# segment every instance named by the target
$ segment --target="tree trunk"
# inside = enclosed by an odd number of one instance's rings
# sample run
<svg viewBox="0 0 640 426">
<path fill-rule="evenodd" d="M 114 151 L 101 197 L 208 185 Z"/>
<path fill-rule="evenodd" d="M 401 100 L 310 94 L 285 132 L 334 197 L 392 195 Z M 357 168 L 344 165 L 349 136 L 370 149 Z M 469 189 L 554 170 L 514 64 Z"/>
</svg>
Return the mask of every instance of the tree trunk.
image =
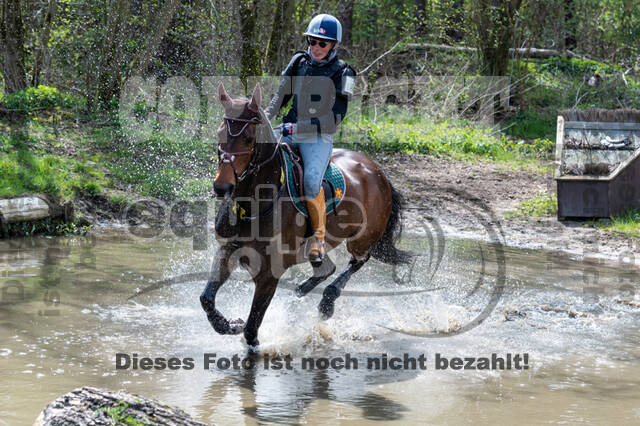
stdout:
<svg viewBox="0 0 640 426">
<path fill-rule="evenodd" d="M 565 0 L 564 7 L 564 49 L 574 50 L 576 48 L 577 44 L 575 33 L 575 23 L 573 22 L 573 18 L 574 0 Z"/>
<path fill-rule="evenodd" d="M 158 14 L 151 17 L 147 36 L 143 49 L 133 61 L 131 65 L 131 75 L 144 75 L 151 61 L 156 54 L 159 46 L 163 39 L 176 11 L 181 4 L 181 0 L 166 0 Z"/>
<path fill-rule="evenodd" d="M 415 0 L 415 26 L 414 24 L 415 30 L 414 29 L 415 35 L 418 39 L 423 38 L 426 34 L 426 0 Z"/>
<path fill-rule="evenodd" d="M 39 45 L 34 62 L 32 78 L 32 86 L 37 87 L 40 83 L 40 75 L 45 54 L 48 49 L 48 44 L 49 42 L 52 24 L 54 18 L 57 10 L 57 4 L 56 0 L 49 0 L 49 3 L 47 11 L 44 17 L 43 25 L 39 39 Z"/>
<path fill-rule="evenodd" d="M 112 0 L 107 20 L 106 32 L 103 36 L 101 54 L 98 71 L 97 86 L 97 98 L 100 108 L 107 109 L 112 98 L 119 95 L 121 80 L 121 70 L 123 59 L 124 44 L 128 26 L 128 22 L 131 15 L 131 4 L 129 0 Z"/>
<path fill-rule="evenodd" d="M 293 15 L 295 4 L 294 0 L 277 0 L 274 13 L 273 25 L 267 47 L 265 66 L 268 71 L 274 73 L 281 72 L 285 65 L 285 62 L 289 57 L 291 53 L 288 45 L 290 40 L 291 28 L 293 25 L 291 18 Z"/>
<path fill-rule="evenodd" d="M 9 94 L 26 89 L 26 78 L 24 62 L 24 28 L 21 13 L 21 4 L 20 0 L 2 0 L 2 9 L 0 17 L 0 48 L 2 56 L 2 73 L 4 77 L 5 89 L 5 94 Z"/>
<path fill-rule="evenodd" d="M 353 42 L 352 34 L 353 24 L 353 10 L 354 4 L 353 0 L 345 0 L 340 15 L 340 20 L 342 24 L 342 30 L 343 28 L 341 47 L 342 45 L 342 50 L 341 56 L 346 59 L 352 58 Z"/>
<path fill-rule="evenodd" d="M 447 25 L 445 32 L 447 36 L 449 41 L 454 42 L 460 42 L 464 38 L 463 23 L 464 8 L 463 7 L 463 0 L 454 0 L 452 5 L 451 10 L 448 14 L 448 18 Z"/>
<path fill-rule="evenodd" d="M 257 18 L 258 0 L 242 0 L 239 6 L 242 42 L 241 46 L 240 77 L 248 93 L 247 82 L 247 77 L 254 76 L 262 76 L 261 63 L 261 57 L 259 44 L 257 40 Z"/>
<path fill-rule="evenodd" d="M 513 34 L 516 17 L 522 0 L 480 0 L 469 3 L 469 11 L 468 18 L 472 25 L 481 55 L 482 65 L 482 74 L 490 76 L 503 76 L 507 75 L 509 55 L 509 51 L 513 38 Z"/>
</svg>

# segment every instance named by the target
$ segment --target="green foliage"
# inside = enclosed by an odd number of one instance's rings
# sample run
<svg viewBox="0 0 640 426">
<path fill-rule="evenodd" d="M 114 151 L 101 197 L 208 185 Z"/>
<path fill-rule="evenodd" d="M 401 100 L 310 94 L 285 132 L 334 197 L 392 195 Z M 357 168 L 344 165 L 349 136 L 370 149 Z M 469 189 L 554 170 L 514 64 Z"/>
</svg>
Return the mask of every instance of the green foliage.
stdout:
<svg viewBox="0 0 640 426">
<path fill-rule="evenodd" d="M 137 193 L 144 195 L 166 199 L 172 199 L 176 197 L 180 188 L 184 174 L 181 169 L 169 166 L 159 167 L 153 165 L 140 159 L 131 161 L 122 158 L 121 160 L 108 165 L 115 179 L 125 184 L 135 185 Z"/>
<path fill-rule="evenodd" d="M 118 194 L 108 195 L 108 200 L 110 204 L 114 206 L 119 207 L 125 206 L 130 203 L 131 199 L 132 198 L 125 195 L 122 195 Z"/>
<path fill-rule="evenodd" d="M 48 217 L 41 220 L 35 221 L 12 223 L 7 224 L 7 229 L 9 236 L 30 236 L 38 234 L 57 235 L 85 235 L 91 227 L 89 226 L 83 226 L 73 222 L 65 222 L 61 220 L 55 220 Z"/>
<path fill-rule="evenodd" d="M 593 226 L 608 232 L 620 234 L 635 238 L 640 238 L 640 210 L 633 209 L 610 219 L 603 219 L 596 221 L 590 221 L 589 225 Z"/>
<path fill-rule="evenodd" d="M 510 2 L 479 3 L 444 0 L 423 3 L 409 0 L 365 0 L 353 3 L 353 46 L 348 49 L 352 66 L 360 70 L 380 58 L 368 71 L 372 80 L 381 76 L 452 75 L 464 78 L 479 73 L 483 56 L 475 52 L 409 48 L 402 43 L 412 41 L 475 47 L 500 45 L 563 49 L 566 35 L 578 39 L 574 52 L 597 59 L 557 58 L 525 63 L 522 97 L 516 104 L 521 111 L 501 126 L 506 137 L 493 130 L 461 120 L 436 121 L 424 120 L 421 112 L 343 123 L 341 144 L 357 142 L 356 148 L 384 152 L 408 152 L 503 159 L 547 157 L 553 150 L 555 119 L 560 109 L 572 107 L 640 107 L 639 67 L 633 67 L 640 52 L 640 9 L 635 2 L 626 0 L 576 0 L 569 3 L 559 0 L 524 1 L 517 15 L 505 17 L 502 9 Z M 170 129 L 155 120 L 158 116 L 155 91 L 144 101 L 134 102 L 131 115 L 119 123 L 117 95 L 105 100 L 111 126 L 100 127 L 106 116 L 92 116 L 96 129 L 84 135 L 63 130 L 60 138 L 58 128 L 78 126 L 70 120 L 77 111 L 92 109 L 104 77 L 116 76 L 116 86 L 131 76 L 165 6 L 171 2 L 142 2 L 134 8 L 111 8 L 108 2 L 93 0 L 55 2 L 56 10 L 40 79 L 48 84 L 0 98 L 3 108 L 19 111 L 30 117 L 24 131 L 30 134 L 13 153 L 19 137 L 2 136 L 0 190 L 9 193 L 38 190 L 70 198 L 79 193 L 100 194 L 105 186 L 125 184 L 131 191 L 166 197 L 201 195 L 209 192 L 215 166 L 212 160 L 215 139 L 199 136 L 200 127 L 189 124 L 201 120 L 184 111 L 170 111 L 163 119 L 184 124 L 180 130 Z M 171 76 L 188 76 L 200 91 L 203 76 L 238 75 L 237 50 L 243 43 L 236 2 L 190 2 L 188 7 L 178 7 L 143 77 L 158 77 L 159 86 Z M 43 25 L 43 2 L 21 2 L 25 25 L 26 72 L 31 78 Z M 305 47 L 300 31 L 318 10 L 307 2 L 294 2 L 294 12 L 287 19 L 281 56 L 287 60 L 294 51 Z M 274 2 L 257 2 L 255 33 L 269 35 L 273 24 Z M 322 3 L 322 10 L 340 17 L 346 3 L 331 0 Z M 483 25 L 464 17 L 464 10 L 481 8 L 486 3 Z M 114 183 L 91 173 L 100 164 L 114 173 Z M 432 94 L 435 101 L 444 104 L 444 98 L 459 88 L 452 86 Z M 87 161 L 82 157 L 74 163 L 66 156 L 98 153 L 104 154 L 97 160 Z M 109 33 L 109 22 L 122 22 L 121 40 Z M 513 16 L 517 18 L 513 41 L 510 34 L 500 31 Z M 590 87 L 586 80 L 596 74 L 603 79 L 597 87 Z M 143 123 L 131 132 L 125 121 L 130 118 Z M 116 61 L 105 61 L 105 52 L 115 54 Z M 462 103 L 469 93 L 464 89 L 457 100 Z M 67 90 L 82 94 L 83 98 L 65 94 Z M 398 49 L 388 52 L 399 41 Z"/>
<path fill-rule="evenodd" d="M 182 128 L 162 130 L 160 124 L 154 120 L 149 120 L 134 126 L 129 126 L 131 130 L 126 132 L 121 129 L 113 129 L 109 132 L 104 130 L 100 132 L 100 149 L 104 151 L 108 163 L 104 165 L 111 171 L 115 180 L 127 186 L 134 187 L 136 192 L 140 194 L 169 200 L 178 197 L 188 197 L 204 195 L 210 189 L 213 179 L 213 163 L 214 142 L 210 139 L 196 136 L 193 132 L 185 132 Z"/>
<path fill-rule="evenodd" d="M 195 197 L 205 196 L 212 191 L 213 183 L 213 179 L 209 178 L 195 178 L 191 179 L 186 179 L 181 188 L 178 195 L 182 198 L 186 198 Z"/>
<path fill-rule="evenodd" d="M 211 189 L 215 164 L 212 160 L 212 141 L 157 130 L 146 133 L 146 138 L 128 138 L 123 131 L 113 127 L 98 128 L 90 131 L 65 130 L 57 134 L 51 126 L 39 120 L 33 121 L 22 131 L 11 131 L 0 134 L 0 197 L 13 197 L 31 193 L 43 193 L 59 199 L 71 200 L 77 197 L 90 197 L 103 194 L 109 199 L 111 192 L 105 189 L 125 185 L 131 193 L 162 198 L 169 200 L 178 197 L 192 197 L 206 195 Z M 49 154 L 53 149 L 75 153 L 73 158 L 63 155 Z M 117 206 L 126 200 L 112 200 L 112 205 Z M 102 150 L 105 154 L 96 154 Z M 105 170 L 110 174 L 108 179 Z"/>
<path fill-rule="evenodd" d="M 520 103 L 531 108 L 544 109 L 538 112 L 541 116 L 552 115 L 557 115 L 559 110 L 569 108 L 586 108 L 593 107 L 613 109 L 620 108 L 640 108 L 640 82 L 629 76 L 624 76 L 622 71 L 619 67 L 593 61 L 574 58 L 550 58 L 538 63 L 530 63 L 527 69 L 530 74 L 529 78 L 525 83 L 524 96 Z M 589 79 L 598 77 L 594 86 L 589 85 Z"/>
<path fill-rule="evenodd" d="M 103 171 L 83 161 L 57 155 L 41 155 L 33 152 L 32 147 L 37 145 L 37 141 L 23 133 L 15 133 L 9 136 L 0 136 L 0 197 L 14 197 L 29 193 L 42 193 L 47 194 L 55 198 L 70 199 L 77 195 L 87 192 L 94 195 L 102 192 L 102 186 L 108 184 Z"/>
<path fill-rule="evenodd" d="M 398 153 L 396 152 L 428 154 L 439 156 L 475 156 L 498 160 L 513 160 L 523 156 L 531 158 L 547 156 L 553 144 L 550 140 L 541 138 L 529 143 L 517 143 L 489 128 L 463 120 L 447 120 L 436 122 L 417 114 L 396 112 L 380 118 L 374 122 L 367 118 L 352 121 L 346 120 L 342 125 L 344 129 L 338 140 L 339 144 L 348 148 L 362 149 L 372 152 Z M 356 144 L 355 148 L 350 144 Z"/>
<path fill-rule="evenodd" d="M 122 400 L 111 407 L 98 409 L 97 412 L 104 412 L 116 422 L 116 424 L 123 425 L 140 426 L 144 426 L 149 423 L 149 418 L 138 419 L 128 414 L 127 410 L 130 405 Z"/>
<path fill-rule="evenodd" d="M 5 96 L 4 100 L 5 108 L 15 111 L 30 115 L 37 113 L 47 112 L 51 113 L 56 111 L 69 110 L 75 111 L 84 108 L 84 100 L 80 98 L 68 94 L 64 94 L 54 87 L 40 85 L 37 87 L 30 87 L 25 90 L 19 91 Z"/>
<path fill-rule="evenodd" d="M 546 138 L 537 138 L 529 141 L 520 141 L 514 144 L 513 142 L 509 145 L 508 149 L 512 150 L 522 155 L 541 158 L 551 158 L 555 149 L 555 142 Z"/>
<path fill-rule="evenodd" d="M 557 214 L 557 198 L 556 194 L 541 193 L 541 194 L 527 200 L 523 201 L 513 210 L 505 213 L 505 217 L 509 219 L 521 219 L 526 220 L 530 218 L 538 218 L 548 216 L 553 216 Z"/>
<path fill-rule="evenodd" d="M 539 67 L 539 71 L 549 73 L 555 75 L 563 74 L 567 76 L 580 77 L 584 75 L 592 75 L 597 73 L 601 75 L 612 74 L 617 71 L 619 72 L 619 67 L 615 67 L 602 63 L 591 60 L 588 60 L 577 58 L 553 57 L 545 60 Z"/>
<path fill-rule="evenodd" d="M 503 126 L 503 131 L 508 135 L 516 138 L 527 139 L 531 139 L 544 138 L 549 139 L 554 138 L 556 130 L 556 115 L 544 112 L 539 112 L 530 108 L 522 112 L 517 113 L 514 117 L 506 122 Z"/>
</svg>

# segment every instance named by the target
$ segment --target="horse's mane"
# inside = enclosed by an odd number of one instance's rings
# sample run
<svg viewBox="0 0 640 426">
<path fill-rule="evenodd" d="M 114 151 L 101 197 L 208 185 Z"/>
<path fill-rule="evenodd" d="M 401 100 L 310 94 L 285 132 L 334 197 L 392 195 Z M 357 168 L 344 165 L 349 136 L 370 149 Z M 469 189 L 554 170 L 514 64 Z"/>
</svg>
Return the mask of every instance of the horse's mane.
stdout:
<svg viewBox="0 0 640 426">
<path fill-rule="evenodd" d="M 278 142 L 272 130 L 271 124 L 265 113 L 264 109 L 260 107 L 259 110 L 259 114 L 261 121 L 257 128 L 257 136 L 256 140 L 260 143 L 272 143 L 274 144 Z"/>
</svg>

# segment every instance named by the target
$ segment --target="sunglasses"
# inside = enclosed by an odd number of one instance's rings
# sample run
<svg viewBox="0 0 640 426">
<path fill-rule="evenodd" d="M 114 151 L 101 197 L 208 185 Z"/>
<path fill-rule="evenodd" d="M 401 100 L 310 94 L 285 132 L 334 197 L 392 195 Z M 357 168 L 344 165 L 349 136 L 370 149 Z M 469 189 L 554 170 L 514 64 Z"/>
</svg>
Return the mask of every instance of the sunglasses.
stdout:
<svg viewBox="0 0 640 426">
<path fill-rule="evenodd" d="M 320 48 L 325 48 L 329 43 L 329 42 L 322 40 L 315 39 L 310 37 L 307 37 L 307 41 L 310 46 L 314 46 L 317 44 L 318 44 Z"/>
</svg>

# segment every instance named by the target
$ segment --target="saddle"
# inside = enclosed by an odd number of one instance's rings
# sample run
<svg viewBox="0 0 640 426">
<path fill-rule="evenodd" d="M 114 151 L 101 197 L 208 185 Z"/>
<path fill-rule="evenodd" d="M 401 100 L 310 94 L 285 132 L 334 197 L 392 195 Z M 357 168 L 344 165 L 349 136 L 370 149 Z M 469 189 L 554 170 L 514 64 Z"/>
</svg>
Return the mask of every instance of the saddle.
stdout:
<svg viewBox="0 0 640 426">
<path fill-rule="evenodd" d="M 288 193 L 297 210 L 306 217 L 309 215 L 304 202 L 304 168 L 300 157 L 296 151 L 288 144 L 282 142 L 281 146 L 282 164 L 283 170 L 281 176 L 281 183 L 286 185 Z M 330 162 L 324 175 L 322 184 L 325 196 L 326 213 L 328 214 L 333 211 L 335 215 L 337 207 L 341 202 L 344 197 L 346 187 L 346 183 L 343 175 L 339 168 Z"/>
</svg>

